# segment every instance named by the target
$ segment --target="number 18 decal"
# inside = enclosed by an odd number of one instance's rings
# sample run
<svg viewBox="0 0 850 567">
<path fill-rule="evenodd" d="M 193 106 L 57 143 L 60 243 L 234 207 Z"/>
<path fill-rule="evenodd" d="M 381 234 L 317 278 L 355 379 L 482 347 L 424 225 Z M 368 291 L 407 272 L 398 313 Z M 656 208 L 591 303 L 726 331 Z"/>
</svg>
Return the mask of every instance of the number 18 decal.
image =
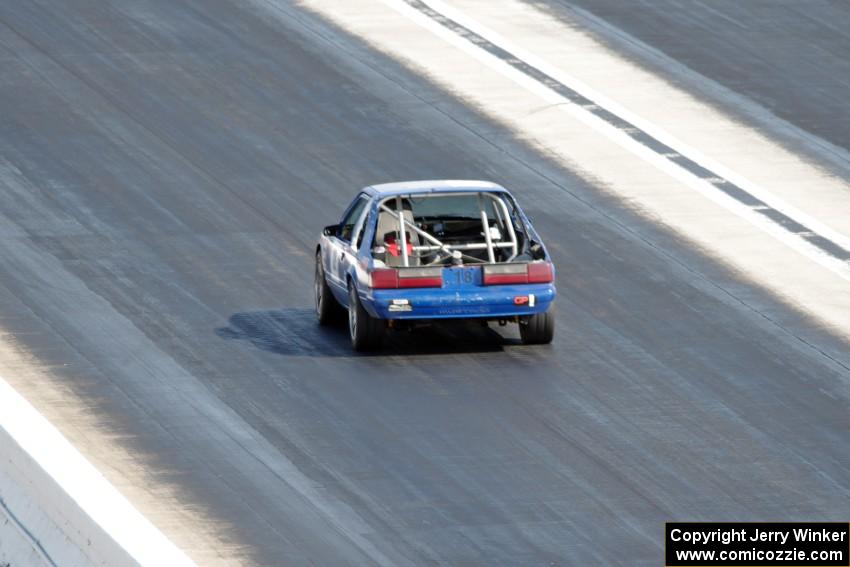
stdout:
<svg viewBox="0 0 850 567">
<path fill-rule="evenodd" d="M 469 284 L 473 283 L 473 274 L 471 269 L 461 269 L 459 270 L 454 270 L 455 274 L 456 283 L 459 284 L 466 283 L 464 284 Z"/>
</svg>

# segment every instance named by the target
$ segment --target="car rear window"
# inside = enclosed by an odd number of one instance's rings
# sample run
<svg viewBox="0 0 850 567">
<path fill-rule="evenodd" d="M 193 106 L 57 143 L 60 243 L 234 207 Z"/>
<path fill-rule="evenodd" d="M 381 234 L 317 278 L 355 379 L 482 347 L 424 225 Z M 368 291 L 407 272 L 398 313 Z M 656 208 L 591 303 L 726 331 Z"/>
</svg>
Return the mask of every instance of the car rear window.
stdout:
<svg viewBox="0 0 850 567">
<path fill-rule="evenodd" d="M 422 218 L 448 218 L 452 217 L 476 219 L 480 219 L 480 205 L 478 193 L 467 193 L 454 195 L 437 197 L 420 197 L 412 196 L 409 200 L 414 218 L 418 220 Z M 484 210 L 491 219 L 495 214 L 494 203 L 490 198 L 484 198 Z"/>
</svg>

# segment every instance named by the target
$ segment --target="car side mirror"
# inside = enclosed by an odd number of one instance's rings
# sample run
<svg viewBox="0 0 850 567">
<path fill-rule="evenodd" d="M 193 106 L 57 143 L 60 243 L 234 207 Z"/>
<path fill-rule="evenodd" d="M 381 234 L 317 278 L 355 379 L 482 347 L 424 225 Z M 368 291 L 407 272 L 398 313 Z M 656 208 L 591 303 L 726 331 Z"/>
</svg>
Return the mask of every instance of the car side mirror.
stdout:
<svg viewBox="0 0 850 567">
<path fill-rule="evenodd" d="M 328 236 L 338 236 L 339 232 L 340 226 L 339 224 L 328 225 L 328 226 L 324 227 L 323 231 L 323 235 Z"/>
</svg>

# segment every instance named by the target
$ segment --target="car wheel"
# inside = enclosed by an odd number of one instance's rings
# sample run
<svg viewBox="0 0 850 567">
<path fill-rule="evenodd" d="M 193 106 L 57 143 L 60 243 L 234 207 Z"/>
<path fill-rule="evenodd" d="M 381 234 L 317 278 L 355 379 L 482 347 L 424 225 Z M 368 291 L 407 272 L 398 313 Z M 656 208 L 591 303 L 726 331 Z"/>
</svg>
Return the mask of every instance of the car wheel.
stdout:
<svg viewBox="0 0 850 567">
<path fill-rule="evenodd" d="M 349 329 L 352 346 L 356 351 L 367 351 L 376 349 L 381 345 L 386 328 L 386 321 L 370 316 L 360 302 L 356 289 L 353 284 L 349 284 L 349 306 L 348 311 Z"/>
<path fill-rule="evenodd" d="M 321 252 L 317 252 L 316 258 L 314 288 L 315 298 L 315 308 L 319 325 L 328 325 L 338 321 L 341 319 L 342 308 L 334 297 L 327 283 L 325 276 L 322 259 Z"/>
<path fill-rule="evenodd" d="M 548 344 L 552 342 L 554 334 L 555 320 L 554 305 L 545 312 L 532 315 L 527 317 L 520 322 L 520 336 L 524 344 Z"/>
</svg>

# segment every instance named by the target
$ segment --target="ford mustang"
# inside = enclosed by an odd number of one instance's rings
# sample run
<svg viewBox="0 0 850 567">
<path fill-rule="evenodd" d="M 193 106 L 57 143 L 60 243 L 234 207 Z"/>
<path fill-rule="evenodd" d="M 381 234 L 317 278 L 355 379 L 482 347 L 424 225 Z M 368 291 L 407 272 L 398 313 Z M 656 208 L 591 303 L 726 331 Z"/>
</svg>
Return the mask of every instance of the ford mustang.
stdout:
<svg viewBox="0 0 850 567">
<path fill-rule="evenodd" d="M 315 305 L 319 323 L 326 325 L 343 318 L 346 311 L 352 347 L 359 352 L 380 347 L 387 329 L 414 325 L 432 320 L 465 318 L 517 324 L 524 344 L 550 343 L 554 333 L 555 270 L 543 243 L 511 194 L 500 186 L 489 182 L 436 180 L 390 183 L 367 187 L 357 195 L 343 213 L 340 223 L 324 227 L 316 249 L 315 280 Z"/>
</svg>

